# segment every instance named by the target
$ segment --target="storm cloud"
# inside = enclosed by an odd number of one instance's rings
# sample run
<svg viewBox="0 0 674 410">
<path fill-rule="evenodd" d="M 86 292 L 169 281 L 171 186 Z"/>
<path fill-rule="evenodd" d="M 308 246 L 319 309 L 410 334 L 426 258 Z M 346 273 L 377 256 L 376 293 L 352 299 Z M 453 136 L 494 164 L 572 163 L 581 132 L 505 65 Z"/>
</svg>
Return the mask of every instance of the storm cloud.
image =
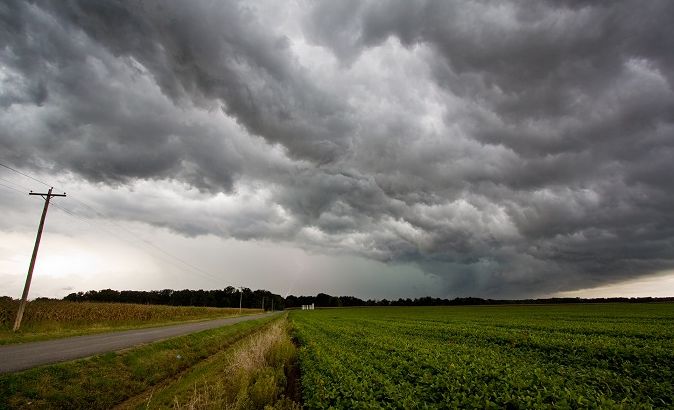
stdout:
<svg viewBox="0 0 674 410">
<path fill-rule="evenodd" d="M 3 160 L 18 168 L 69 174 L 82 180 L 120 188 L 102 202 L 116 218 L 162 226 L 189 236 L 206 235 L 282 242 L 320 253 L 357 255 L 393 264 L 412 263 L 444 281 L 447 295 L 532 296 L 617 282 L 674 268 L 674 51 L 673 2 L 667 1 L 597 3 L 577 1 L 315 1 L 286 4 L 270 1 L 9 1 L 0 5 L 0 142 Z M 128 201 L 123 193 L 140 185 L 162 187 Z"/>
</svg>

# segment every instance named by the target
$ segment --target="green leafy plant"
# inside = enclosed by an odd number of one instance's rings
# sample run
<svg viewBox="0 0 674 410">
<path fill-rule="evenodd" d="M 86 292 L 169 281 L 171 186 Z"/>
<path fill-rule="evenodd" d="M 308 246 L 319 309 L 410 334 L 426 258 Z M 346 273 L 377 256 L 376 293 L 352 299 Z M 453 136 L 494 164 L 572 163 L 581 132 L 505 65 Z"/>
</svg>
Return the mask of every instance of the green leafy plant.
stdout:
<svg viewBox="0 0 674 410">
<path fill-rule="evenodd" d="M 292 312 L 291 317 L 302 345 L 299 354 L 302 371 L 302 390 L 305 407 L 310 408 L 636 408 L 671 407 L 674 403 L 674 304 L 602 305 L 394 308 L 367 308 Z"/>
</svg>

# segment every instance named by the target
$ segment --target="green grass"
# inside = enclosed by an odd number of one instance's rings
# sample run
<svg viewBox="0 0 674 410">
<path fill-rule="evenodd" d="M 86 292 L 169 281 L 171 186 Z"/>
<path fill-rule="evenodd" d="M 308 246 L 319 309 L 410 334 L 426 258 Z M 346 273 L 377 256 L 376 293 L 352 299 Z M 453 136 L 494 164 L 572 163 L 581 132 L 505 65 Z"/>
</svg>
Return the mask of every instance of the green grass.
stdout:
<svg viewBox="0 0 674 410">
<path fill-rule="evenodd" d="M 249 321 L 167 340 L 116 353 L 108 353 L 90 358 L 41 367 L 17 373 L 0 375 L 0 408 L 27 408 L 106 409 L 142 393 L 156 385 L 179 375 L 196 364 L 225 349 L 259 329 L 274 318 L 272 317 Z"/>
<path fill-rule="evenodd" d="M 674 304 L 608 304 L 604 305 L 497 306 L 483 307 L 373 308 L 338 309 L 291 312 L 291 317 L 301 344 L 300 359 L 304 405 L 308 408 L 663 408 L 674 407 Z"/>
<path fill-rule="evenodd" d="M 28 302 L 20 330 L 13 333 L 12 328 L 19 302 L 0 299 L 0 344 L 17 343 L 114 331 L 166 325 L 175 323 L 205 320 L 236 316 L 239 315 L 239 308 L 190 307 L 92 302 L 76 302 L 45 300 Z M 260 309 L 243 309 L 243 314 L 262 313 Z"/>
</svg>

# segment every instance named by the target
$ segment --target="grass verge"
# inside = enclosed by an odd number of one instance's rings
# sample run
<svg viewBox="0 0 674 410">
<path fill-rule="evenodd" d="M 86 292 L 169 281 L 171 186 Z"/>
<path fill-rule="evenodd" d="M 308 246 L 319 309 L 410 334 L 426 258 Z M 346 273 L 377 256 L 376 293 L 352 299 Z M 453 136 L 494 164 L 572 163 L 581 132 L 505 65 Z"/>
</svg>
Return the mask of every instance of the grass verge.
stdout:
<svg viewBox="0 0 674 410">
<path fill-rule="evenodd" d="M 84 359 L 36 368 L 17 373 L 0 375 L 0 408 L 28 408 L 107 409 L 143 392 L 167 379 L 175 377 L 196 364 L 250 335 L 275 318 L 268 317 L 174 338 L 119 352 L 108 353 Z"/>
<path fill-rule="evenodd" d="M 171 324 L 238 316 L 239 308 L 188 307 L 134 304 L 87 302 L 76 302 L 45 300 L 32 301 L 28 303 L 21 328 L 18 332 L 13 332 L 12 328 L 18 305 L 18 301 L 2 299 L 0 303 L 0 344 L 20 343 L 81 335 L 167 325 Z M 260 309 L 243 309 L 244 314 L 262 313 Z"/>
<path fill-rule="evenodd" d="M 227 349 L 198 364 L 172 383 L 154 391 L 140 400 L 136 399 L 122 406 L 122 408 L 154 408 L 225 409 L 300 409 L 296 377 L 297 377 L 296 349 L 288 334 L 289 323 L 286 316 L 270 323 L 254 334 L 236 343 Z"/>
</svg>

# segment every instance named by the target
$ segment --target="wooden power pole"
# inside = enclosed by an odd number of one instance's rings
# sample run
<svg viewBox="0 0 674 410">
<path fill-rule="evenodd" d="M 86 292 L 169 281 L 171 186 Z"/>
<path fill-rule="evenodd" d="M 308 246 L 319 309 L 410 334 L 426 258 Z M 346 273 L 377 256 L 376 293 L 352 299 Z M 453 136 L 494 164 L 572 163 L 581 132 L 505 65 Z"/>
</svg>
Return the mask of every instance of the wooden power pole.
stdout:
<svg viewBox="0 0 674 410">
<path fill-rule="evenodd" d="M 20 327 L 21 322 L 27 301 L 30 286 L 39 246 L 50 200 L 53 197 L 65 197 L 66 193 L 60 194 L 52 194 L 53 187 L 51 187 L 47 193 L 35 193 L 31 191 L 28 195 L 38 195 L 44 198 L 45 202 L 43 210 L 31 259 L 25 285 L 17 314 L 13 328 L 13 331 L 17 331 Z"/>
</svg>

